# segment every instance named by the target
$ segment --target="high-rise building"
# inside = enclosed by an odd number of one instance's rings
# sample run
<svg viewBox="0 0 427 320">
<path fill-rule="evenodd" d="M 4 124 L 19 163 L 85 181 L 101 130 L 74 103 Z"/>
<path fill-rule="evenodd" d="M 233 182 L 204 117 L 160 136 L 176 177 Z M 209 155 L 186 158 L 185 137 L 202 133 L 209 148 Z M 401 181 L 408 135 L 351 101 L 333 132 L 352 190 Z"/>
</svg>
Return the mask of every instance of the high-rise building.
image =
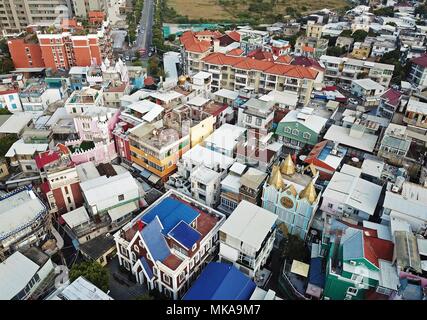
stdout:
<svg viewBox="0 0 427 320">
<path fill-rule="evenodd" d="M 19 33 L 24 30 L 27 26 L 39 24 L 52 23 L 61 18 L 71 15 L 71 5 L 70 0 L 0 0 L 0 29 L 3 34 L 12 34 Z"/>
</svg>

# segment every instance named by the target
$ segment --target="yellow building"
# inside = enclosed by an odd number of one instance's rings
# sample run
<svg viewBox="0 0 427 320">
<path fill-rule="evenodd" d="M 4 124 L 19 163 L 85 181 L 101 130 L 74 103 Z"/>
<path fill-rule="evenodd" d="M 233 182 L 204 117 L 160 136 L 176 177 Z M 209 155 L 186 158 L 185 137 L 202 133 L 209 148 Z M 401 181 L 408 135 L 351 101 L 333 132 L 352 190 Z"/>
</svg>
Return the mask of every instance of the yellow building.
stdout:
<svg viewBox="0 0 427 320">
<path fill-rule="evenodd" d="M 131 157 L 131 161 L 145 169 L 160 177 L 163 181 L 167 180 L 168 176 L 175 171 L 177 163 L 184 153 L 190 149 L 190 135 L 183 130 L 171 127 L 163 126 L 163 120 L 153 124 L 148 124 L 137 128 L 129 134 Z"/>
<path fill-rule="evenodd" d="M 363 44 L 356 45 L 356 43 L 353 50 L 351 53 L 352 57 L 356 59 L 366 59 L 369 57 L 371 49 L 370 45 L 368 45 L 361 43 Z"/>
<path fill-rule="evenodd" d="M 201 143 L 209 136 L 213 133 L 214 129 L 215 119 L 213 116 L 210 116 L 196 124 L 190 128 L 190 136 L 191 148 Z"/>
<path fill-rule="evenodd" d="M 322 34 L 323 26 L 320 24 L 316 24 L 311 21 L 309 21 L 307 25 L 306 34 L 307 37 L 311 37 L 320 39 Z"/>
</svg>

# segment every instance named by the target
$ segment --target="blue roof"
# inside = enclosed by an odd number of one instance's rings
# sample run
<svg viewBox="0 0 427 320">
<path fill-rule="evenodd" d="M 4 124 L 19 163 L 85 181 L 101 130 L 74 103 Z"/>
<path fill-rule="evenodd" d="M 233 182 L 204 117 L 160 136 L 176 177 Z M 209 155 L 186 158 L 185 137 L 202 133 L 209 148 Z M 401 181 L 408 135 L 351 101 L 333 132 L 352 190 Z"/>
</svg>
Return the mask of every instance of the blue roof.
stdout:
<svg viewBox="0 0 427 320">
<path fill-rule="evenodd" d="M 321 257 L 311 258 L 311 260 L 309 272 L 309 283 L 321 288 L 324 288 L 325 280 L 325 273 L 323 269 L 322 268 L 322 259 Z"/>
<path fill-rule="evenodd" d="M 195 243 L 201 239 L 202 235 L 183 221 L 181 221 L 170 231 L 168 235 L 174 239 L 182 245 L 187 249 L 190 250 Z"/>
<path fill-rule="evenodd" d="M 146 274 L 149 278 L 151 280 L 154 276 L 153 272 L 148 263 L 148 262 L 145 257 L 141 257 L 140 260 L 142 264 L 143 269 L 144 269 Z"/>
<path fill-rule="evenodd" d="M 364 257 L 363 242 L 363 234 L 361 230 L 356 230 L 353 235 L 352 235 L 347 239 L 346 240 L 343 245 L 343 260 L 345 261 L 362 258 Z M 350 232 L 350 228 L 349 230 L 346 232 Z"/>
<path fill-rule="evenodd" d="M 199 212 L 193 208 L 191 206 L 171 197 L 167 197 L 155 206 L 142 216 L 142 221 L 148 224 L 157 216 L 158 216 L 163 227 L 163 232 L 166 236 L 181 220 L 189 224 L 190 224 L 199 216 Z"/>
<path fill-rule="evenodd" d="M 170 254 L 170 250 L 162 233 L 162 227 L 158 219 L 154 219 L 146 226 L 145 226 L 141 232 L 142 237 L 146 245 L 148 251 L 151 255 L 154 261 L 162 261 L 167 258 Z"/>
<path fill-rule="evenodd" d="M 231 264 L 224 263 L 210 262 L 205 268 L 201 274 L 183 298 L 183 300 L 249 300 L 256 287 L 255 283 L 246 275 L 244 274 Z"/>
</svg>

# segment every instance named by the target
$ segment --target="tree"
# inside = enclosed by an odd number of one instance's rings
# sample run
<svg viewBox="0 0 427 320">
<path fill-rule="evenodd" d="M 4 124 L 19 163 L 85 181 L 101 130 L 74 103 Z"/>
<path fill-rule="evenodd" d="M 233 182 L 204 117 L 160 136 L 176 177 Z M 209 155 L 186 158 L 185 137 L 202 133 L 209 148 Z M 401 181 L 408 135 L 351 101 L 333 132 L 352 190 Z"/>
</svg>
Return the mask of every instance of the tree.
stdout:
<svg viewBox="0 0 427 320">
<path fill-rule="evenodd" d="M 338 57 L 345 53 L 346 51 L 346 49 L 338 46 L 331 46 L 333 47 L 328 47 L 327 51 L 327 55 L 331 56 L 335 56 Z"/>
<path fill-rule="evenodd" d="M 367 32 L 363 30 L 357 30 L 352 34 L 352 38 L 353 38 L 355 42 L 363 42 L 368 35 L 368 32 Z"/>
<path fill-rule="evenodd" d="M 374 15 L 379 16 L 394 17 L 394 9 L 391 5 L 390 7 L 385 7 L 375 10 L 373 10 Z"/>
<path fill-rule="evenodd" d="M 8 135 L 1 138 L 0 139 L 0 159 L 4 158 L 6 153 L 7 153 L 10 148 L 18 139 L 13 135 Z M 5 109 L 0 109 L 3 110 Z"/>
<path fill-rule="evenodd" d="M 75 280 L 79 277 L 82 276 L 99 288 L 103 291 L 107 293 L 109 286 L 109 278 L 107 270 L 102 265 L 95 261 L 86 261 L 79 264 L 74 265 L 71 269 L 69 274 L 71 282 Z"/>
<path fill-rule="evenodd" d="M 0 58 L 0 73 L 2 74 L 6 74 L 13 70 L 14 70 L 14 66 L 13 62 L 10 58 L 6 57 L 2 58 Z"/>
<path fill-rule="evenodd" d="M 353 34 L 352 30 L 348 29 L 344 30 L 340 33 L 340 36 L 345 37 L 352 37 L 352 32 Z"/>
<path fill-rule="evenodd" d="M 176 40 L 176 34 L 170 34 L 168 37 L 168 41 L 173 42 Z"/>
<path fill-rule="evenodd" d="M 283 257 L 288 260 L 292 261 L 293 260 L 297 260 L 303 262 L 307 261 L 309 257 L 309 253 L 305 245 L 304 241 L 297 236 L 293 235 L 288 235 L 287 239 L 282 240 L 281 246 L 282 248 L 282 257 Z"/>
<path fill-rule="evenodd" d="M 154 297 L 152 296 L 147 292 L 142 295 L 137 297 L 135 300 L 154 300 Z"/>
</svg>

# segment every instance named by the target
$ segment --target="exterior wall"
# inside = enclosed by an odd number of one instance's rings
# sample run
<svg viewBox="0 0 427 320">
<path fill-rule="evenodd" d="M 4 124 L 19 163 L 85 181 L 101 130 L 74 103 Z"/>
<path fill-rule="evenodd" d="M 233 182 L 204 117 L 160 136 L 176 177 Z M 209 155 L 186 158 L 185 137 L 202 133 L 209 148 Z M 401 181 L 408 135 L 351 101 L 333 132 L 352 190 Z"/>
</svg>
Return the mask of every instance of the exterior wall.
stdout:
<svg viewBox="0 0 427 320">
<path fill-rule="evenodd" d="M 117 154 L 115 146 L 114 140 L 110 140 L 112 141 L 106 143 L 100 142 L 95 144 L 95 148 L 88 150 L 84 152 L 76 152 L 71 155 L 71 159 L 76 165 L 92 161 L 98 164 L 101 163 L 106 163 L 111 161 L 117 158 Z"/>
<path fill-rule="evenodd" d="M 196 125 L 190 128 L 190 138 L 191 148 L 203 142 L 209 135 L 213 133 L 214 129 L 215 119 L 212 115 Z"/>
<path fill-rule="evenodd" d="M 75 65 L 78 66 L 91 66 L 92 59 L 91 58 L 91 52 L 89 46 L 89 42 L 87 38 L 85 36 L 84 39 L 79 39 L 84 37 L 73 37 L 72 39 L 75 58 Z M 77 39 L 74 38 L 79 38 Z"/>
<path fill-rule="evenodd" d="M 42 56 L 42 52 L 39 44 L 25 43 L 24 39 L 13 39 L 8 41 L 9 52 L 10 52 L 15 68 L 39 68 L 45 66 Z"/>
<path fill-rule="evenodd" d="M 14 113 L 15 112 L 19 112 L 23 111 L 22 103 L 20 98 L 19 95 L 18 90 L 9 90 L 11 91 L 6 91 L 0 92 L 0 108 L 7 108 L 10 112 Z"/>
<path fill-rule="evenodd" d="M 276 134 L 283 137 L 284 141 L 296 146 L 302 146 L 306 144 L 314 146 L 318 143 L 319 137 L 317 133 L 297 122 L 280 122 L 276 130 Z M 289 128 L 291 132 L 286 132 L 287 128 Z M 298 129 L 298 134 L 292 134 L 297 132 Z M 304 138 L 309 136 L 309 138 Z"/>
</svg>

